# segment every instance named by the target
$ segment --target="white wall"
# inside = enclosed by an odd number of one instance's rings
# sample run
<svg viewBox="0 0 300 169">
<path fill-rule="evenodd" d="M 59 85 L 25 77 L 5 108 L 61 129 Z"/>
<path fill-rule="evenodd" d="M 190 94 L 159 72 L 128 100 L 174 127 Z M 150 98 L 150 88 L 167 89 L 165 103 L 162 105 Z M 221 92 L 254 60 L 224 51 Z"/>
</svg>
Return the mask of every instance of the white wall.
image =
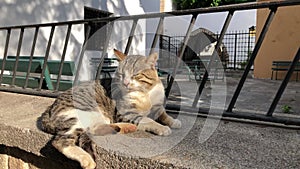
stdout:
<svg viewBox="0 0 300 169">
<path fill-rule="evenodd" d="M 220 33 L 226 18 L 227 14 L 227 12 L 218 12 L 220 13 L 216 13 L 204 14 L 198 15 L 197 20 L 194 27 L 194 30 L 199 28 L 201 27 L 209 30 L 215 33 L 219 32 Z M 246 11 L 241 11 L 235 12 L 230 24 L 228 28 L 228 32 L 242 31 L 247 31 L 249 27 L 257 25 L 256 24 L 256 10 L 244 10 Z M 183 16 L 181 17 L 171 18 L 166 20 L 165 29 L 166 34 L 171 35 L 185 35 L 191 18 L 191 16 Z"/>
<path fill-rule="evenodd" d="M 61 1 L 53 0 L 54 1 L 40 0 L 31 1 L 27 0 L 2 0 L 0 3 L 0 10 L 2 14 L 0 16 L 1 26 L 22 25 L 27 24 L 44 23 L 62 21 L 78 19 L 83 16 L 83 10 L 77 7 L 82 5 L 80 0 L 70 1 L 65 0 Z M 45 51 L 45 48 L 48 37 L 49 37 L 50 29 L 41 29 L 38 40 L 37 45 L 36 55 L 43 55 Z M 22 55 L 29 55 L 32 41 L 33 31 L 32 29 L 26 29 L 24 35 L 24 41 L 23 46 L 21 52 Z M 53 47 L 51 58 L 62 53 L 60 49 L 63 41 L 61 36 L 63 35 L 62 29 L 55 31 L 54 40 L 55 44 Z M 71 45 L 77 45 L 83 42 L 83 37 L 80 35 L 83 30 L 78 27 L 74 27 L 72 33 L 71 37 L 73 44 Z M 18 40 L 19 32 L 13 30 L 10 42 L 9 55 L 16 55 L 16 48 Z M 2 31 L 0 35 L 2 41 L 1 46 L 4 46 L 4 43 L 6 34 Z M 3 51 L 0 51 L 0 56 L 3 56 Z M 67 56 L 71 57 L 70 55 Z"/>
<path fill-rule="evenodd" d="M 144 10 L 141 4 L 140 0 L 71 0 L 2 0 L 0 3 L 0 9 L 1 13 L 0 18 L 0 27 L 6 26 L 54 22 L 76 20 L 84 18 L 84 6 L 87 6 L 111 12 L 116 16 L 127 15 L 143 14 Z M 114 25 L 112 39 L 109 50 L 113 48 L 117 48 L 124 51 L 125 47 L 131 27 L 132 22 L 125 22 L 117 21 Z M 81 24 L 80 26 L 73 26 L 66 58 L 68 60 L 75 60 L 78 58 L 82 44 L 84 40 L 84 28 Z M 139 53 L 143 54 L 145 51 L 146 39 L 145 41 L 146 24 L 145 20 L 138 21 L 138 25 L 135 34 L 139 35 L 134 38 L 130 53 Z M 55 30 L 52 46 L 50 52 L 50 59 L 59 59 L 62 53 L 66 31 L 66 27 L 60 27 Z M 44 56 L 50 32 L 50 28 L 45 28 L 40 30 L 36 48 L 35 55 Z M 24 35 L 23 46 L 22 44 L 21 55 L 30 55 L 34 29 L 26 29 Z M 16 51 L 18 43 L 19 31 L 12 31 L 8 55 L 16 55 Z M 6 34 L 6 31 L 0 31 L 0 58 L 3 57 Z M 152 10 L 150 6 L 146 6 L 147 10 Z M 88 79 L 90 76 L 83 75 Z M 90 54 L 89 51 L 85 53 Z M 91 53 L 95 54 L 95 52 L 90 52 Z M 85 63 L 84 65 L 89 65 Z"/>
</svg>

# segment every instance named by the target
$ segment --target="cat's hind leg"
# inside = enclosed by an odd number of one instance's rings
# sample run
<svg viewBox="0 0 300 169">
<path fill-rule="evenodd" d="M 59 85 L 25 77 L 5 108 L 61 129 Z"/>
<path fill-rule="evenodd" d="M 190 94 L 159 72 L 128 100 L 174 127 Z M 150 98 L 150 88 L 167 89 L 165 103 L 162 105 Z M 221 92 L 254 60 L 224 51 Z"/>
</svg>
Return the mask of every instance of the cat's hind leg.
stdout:
<svg viewBox="0 0 300 169">
<path fill-rule="evenodd" d="M 73 134 L 60 134 L 56 135 L 53 141 L 52 140 L 52 145 L 59 151 L 63 154 L 68 158 L 78 161 L 83 169 L 94 169 L 96 166 L 96 164 L 94 160 L 91 155 L 84 150 L 80 147 L 76 145 L 76 144 L 78 140 L 78 133 L 74 132 Z"/>
</svg>

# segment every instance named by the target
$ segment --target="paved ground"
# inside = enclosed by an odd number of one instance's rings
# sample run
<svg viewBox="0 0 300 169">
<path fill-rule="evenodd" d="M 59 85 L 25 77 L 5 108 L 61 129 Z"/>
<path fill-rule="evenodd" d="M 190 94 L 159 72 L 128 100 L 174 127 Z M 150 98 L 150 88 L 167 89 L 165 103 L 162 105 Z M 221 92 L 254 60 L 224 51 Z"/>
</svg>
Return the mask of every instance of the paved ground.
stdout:
<svg viewBox="0 0 300 169">
<path fill-rule="evenodd" d="M 265 113 L 269 108 L 281 83 L 280 79 L 278 81 L 266 79 L 253 79 L 251 75 L 249 75 L 242 89 L 235 106 L 235 111 L 241 110 L 245 110 L 257 113 Z M 218 106 L 223 105 L 226 109 L 231 99 L 233 94 L 240 79 L 241 74 L 237 73 L 229 75 L 231 77 L 226 77 L 222 80 L 208 81 L 204 89 L 198 104 L 199 107 L 207 107 Z M 300 82 L 290 81 L 288 85 L 281 98 L 275 110 L 274 115 L 300 115 L 300 108 L 298 108 L 300 104 Z M 177 88 L 175 85 L 174 89 L 173 94 L 170 98 L 176 103 L 179 97 L 175 96 L 180 96 L 183 105 L 190 106 L 195 96 L 197 89 L 197 81 L 188 81 L 187 77 L 183 75 L 176 76 L 177 82 Z M 282 112 L 282 106 L 290 106 L 291 108 L 290 113 L 284 114 Z"/>
<path fill-rule="evenodd" d="M 200 118 L 179 114 L 178 118 L 183 121 L 183 128 L 179 130 L 173 130 L 172 136 L 166 137 L 158 137 L 151 134 L 140 132 L 123 136 L 119 135 L 93 138 L 103 150 L 115 155 L 110 155 L 102 167 L 107 168 L 113 165 L 121 165 L 113 167 L 122 168 L 131 168 L 126 166 L 138 166 L 144 164 L 150 164 L 143 168 L 155 168 L 165 166 L 168 168 L 176 168 L 180 167 L 189 168 L 270 168 L 300 168 L 300 131 L 298 127 L 288 128 L 254 123 L 249 123 Z M 39 116 L 54 100 L 49 98 L 30 96 L 10 93 L 0 92 L 0 126 L 1 130 L 0 139 L 0 144 L 4 144 L 10 146 L 15 146 L 38 155 L 45 155 L 40 151 L 51 137 L 39 131 L 36 126 L 36 120 Z M 260 113 L 266 110 L 269 106 L 270 102 L 278 87 L 280 81 L 260 80 L 249 78 L 236 105 L 236 109 L 245 109 Z M 220 105 L 227 104 L 238 80 L 237 78 L 226 78 L 225 84 L 227 84 L 225 95 L 223 91 L 224 87 L 220 86 L 225 83 L 216 81 L 212 86 L 208 85 L 205 90 L 199 102 L 199 106 L 208 107 L 214 105 L 213 101 L 207 101 L 212 99 Z M 300 101 L 299 97 L 300 87 L 300 82 L 291 82 L 276 111 L 278 113 L 282 112 L 280 106 L 285 105 L 291 106 L 294 112 L 292 115 L 298 115 L 300 110 L 298 106 Z M 181 98 L 184 104 L 188 104 L 192 101 L 195 94 L 194 86 L 197 82 L 187 82 L 183 77 L 178 80 L 179 93 L 184 93 Z M 143 163 L 148 159 L 156 161 L 162 164 L 155 166 L 151 162 Z M 174 90 L 173 100 L 176 100 L 176 92 Z M 227 99 L 223 104 L 221 96 Z M 135 164 L 127 165 L 128 160 Z M 107 162 L 110 158 L 114 163 Z M 119 159 L 118 163 L 113 160 Z"/>
</svg>

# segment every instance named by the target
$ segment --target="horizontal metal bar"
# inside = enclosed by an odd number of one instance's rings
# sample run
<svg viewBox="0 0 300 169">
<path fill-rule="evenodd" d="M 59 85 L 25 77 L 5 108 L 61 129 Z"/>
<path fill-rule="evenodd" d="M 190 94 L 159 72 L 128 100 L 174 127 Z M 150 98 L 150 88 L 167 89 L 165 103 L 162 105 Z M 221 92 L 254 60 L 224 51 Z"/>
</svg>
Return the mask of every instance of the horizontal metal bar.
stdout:
<svg viewBox="0 0 300 169">
<path fill-rule="evenodd" d="M 48 90 L 37 90 L 29 88 L 24 89 L 24 88 L 17 87 L 5 86 L 1 86 L 0 84 L 0 91 L 6 92 L 17 93 L 30 95 L 39 96 L 55 98 L 59 96 L 58 95 L 62 93 L 63 92 L 55 92 Z"/>
<path fill-rule="evenodd" d="M 221 110 L 223 113 L 221 117 L 221 118 L 226 117 L 241 119 L 259 121 L 264 122 L 279 123 L 277 124 L 291 125 L 300 126 L 300 118 L 289 117 L 281 116 L 267 116 L 263 114 L 254 113 L 245 111 L 241 112 L 234 112 L 234 113 Z M 219 117 L 220 119 L 220 113 L 209 112 L 209 108 L 196 108 L 185 106 L 180 106 L 172 104 L 167 104 L 166 106 L 166 110 L 178 111 L 187 112 L 197 115 L 212 116 Z"/>
<path fill-rule="evenodd" d="M 212 13 L 230 11 L 235 10 L 246 10 L 255 9 L 268 8 L 279 7 L 296 5 L 300 5 L 300 1 L 298 0 L 288 0 L 290 1 L 282 0 L 276 0 L 278 1 L 265 2 L 265 1 L 261 2 L 241 3 L 243 4 L 226 5 L 217 7 L 201 8 L 185 10 L 181 10 L 169 12 L 161 13 L 155 13 L 136 15 L 125 16 L 109 17 L 99 18 L 93 19 L 79 20 L 60 22 L 51 23 L 35 24 L 24 25 L 16 26 L 0 27 L 0 30 L 7 29 L 15 29 L 35 27 L 37 26 L 42 27 L 56 26 L 74 24 L 86 24 L 89 22 L 107 22 L 117 20 L 125 20 L 144 19 L 149 18 L 168 17 L 176 15 L 174 16 L 190 15 L 199 14 Z"/>
</svg>

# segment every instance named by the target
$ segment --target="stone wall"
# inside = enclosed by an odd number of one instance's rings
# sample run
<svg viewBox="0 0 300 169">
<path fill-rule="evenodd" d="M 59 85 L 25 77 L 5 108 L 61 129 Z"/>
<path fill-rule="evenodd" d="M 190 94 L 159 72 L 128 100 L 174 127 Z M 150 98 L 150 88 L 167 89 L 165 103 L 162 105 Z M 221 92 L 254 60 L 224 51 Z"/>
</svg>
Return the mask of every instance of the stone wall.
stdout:
<svg viewBox="0 0 300 169">
<path fill-rule="evenodd" d="M 76 162 L 66 159 L 62 158 L 67 161 L 63 162 L 59 161 L 53 159 L 41 156 L 38 156 L 32 153 L 27 152 L 16 147 L 11 147 L 3 145 L 0 145 L 0 168 L 3 169 L 36 169 L 40 168 L 47 169 L 62 169 L 79 168 L 79 166 Z"/>
</svg>

